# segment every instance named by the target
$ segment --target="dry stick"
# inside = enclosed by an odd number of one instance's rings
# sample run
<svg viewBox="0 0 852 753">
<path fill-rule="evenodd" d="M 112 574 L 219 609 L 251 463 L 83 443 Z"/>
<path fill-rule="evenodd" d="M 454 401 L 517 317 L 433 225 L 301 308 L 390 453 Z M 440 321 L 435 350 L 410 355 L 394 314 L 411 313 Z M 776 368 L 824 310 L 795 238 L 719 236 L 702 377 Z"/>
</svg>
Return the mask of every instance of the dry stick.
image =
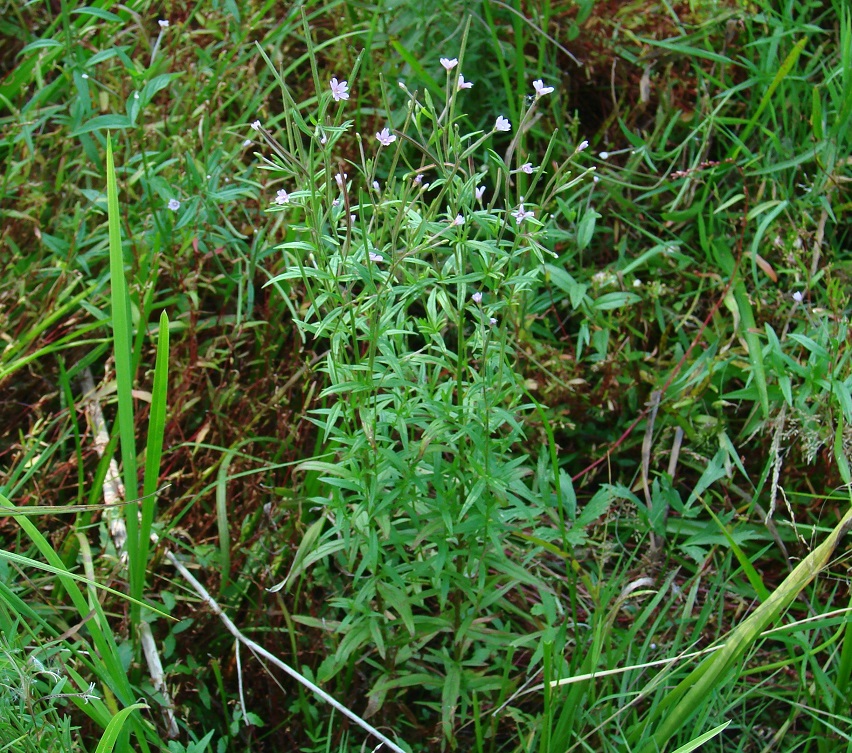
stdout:
<svg viewBox="0 0 852 753">
<path fill-rule="evenodd" d="M 124 521 L 117 506 L 125 497 L 125 490 L 121 480 L 117 461 L 111 457 L 103 484 L 103 493 L 105 505 L 104 516 L 121 562 L 127 563 L 127 553 L 125 547 L 127 535 Z M 80 380 L 84 395 L 82 400 L 92 428 L 94 444 L 98 456 L 102 458 L 109 444 L 109 435 L 96 390 L 91 370 L 87 367 L 83 370 Z"/>
<path fill-rule="evenodd" d="M 105 503 L 104 514 L 120 561 L 123 565 L 127 565 L 127 552 L 125 547 L 127 534 L 123 518 L 118 510 L 125 502 L 125 490 L 120 478 L 117 461 L 111 457 L 103 486 L 103 494 Z M 165 678 L 156 643 L 148 624 L 142 621 L 139 627 L 140 640 L 154 687 L 162 696 L 161 712 L 167 728 L 167 735 L 171 738 L 177 737 L 179 733 L 173 702 L 165 682 Z M 91 370 L 87 367 L 82 371 L 81 382 L 83 388 L 85 409 L 92 426 L 95 448 L 99 457 L 103 456 L 109 444 L 109 435 L 96 390 Z"/>
<path fill-rule="evenodd" d="M 374 736 L 395 753 L 407 753 L 383 734 L 294 669 L 269 652 L 257 643 L 243 635 L 218 604 L 173 553 L 167 550 L 165 556 L 184 578 L 194 589 L 198 595 L 221 620 L 231 634 L 253 652 L 265 658 L 310 690 L 349 719 Z"/>
</svg>

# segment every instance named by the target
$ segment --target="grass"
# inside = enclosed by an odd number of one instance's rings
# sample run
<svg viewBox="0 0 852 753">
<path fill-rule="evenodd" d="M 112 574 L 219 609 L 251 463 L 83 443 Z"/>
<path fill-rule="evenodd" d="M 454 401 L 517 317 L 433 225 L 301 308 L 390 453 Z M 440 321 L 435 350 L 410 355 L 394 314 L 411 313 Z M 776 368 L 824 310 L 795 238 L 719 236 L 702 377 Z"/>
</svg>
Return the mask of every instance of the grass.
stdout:
<svg viewBox="0 0 852 753">
<path fill-rule="evenodd" d="M 333 751 L 384 749 L 496 751 L 849 751 L 852 644 L 847 535 L 850 522 L 849 175 L 852 19 L 844 3 L 568 3 L 270 4 L 238 2 L 171 8 L 167 27 L 147 0 L 123 6 L 108 1 L 89 6 L 0 4 L 7 65 L 0 80 L 2 248 L 0 255 L 0 504 L 0 748 L 10 750 Z M 348 100 L 333 97 L 330 77 L 348 82 Z M 536 98 L 536 79 L 555 90 Z M 459 59 L 448 73 L 438 57 Z M 457 89 L 459 71 L 474 89 Z"/>
</svg>

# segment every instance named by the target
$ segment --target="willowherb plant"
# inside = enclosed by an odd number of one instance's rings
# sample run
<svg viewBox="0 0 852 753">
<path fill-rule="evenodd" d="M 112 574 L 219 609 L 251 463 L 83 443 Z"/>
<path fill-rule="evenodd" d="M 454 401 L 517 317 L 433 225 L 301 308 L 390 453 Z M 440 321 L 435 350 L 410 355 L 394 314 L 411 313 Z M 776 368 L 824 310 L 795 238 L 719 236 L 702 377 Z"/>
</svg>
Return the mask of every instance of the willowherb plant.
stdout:
<svg viewBox="0 0 852 753">
<path fill-rule="evenodd" d="M 327 493 L 312 500 L 322 508 L 327 527 L 310 560 L 328 557 L 352 577 L 352 589 L 329 602 L 342 618 L 336 628 L 342 639 L 319 673 L 326 681 L 358 655 L 380 669 L 368 710 L 375 711 L 392 688 L 418 685 L 442 691 L 444 731 L 451 736 L 458 698 L 498 687 L 487 675 L 488 656 L 507 647 L 489 637 L 505 595 L 521 582 L 536 581 L 506 553 L 509 533 L 533 525 L 544 504 L 524 481 L 531 471 L 518 445 L 524 434 L 519 417 L 530 408 L 517 367 L 514 332 L 549 251 L 541 244 L 543 221 L 540 208 L 584 178 L 570 174 L 573 154 L 560 165 L 549 168 L 553 141 L 545 155 L 527 155 L 522 138 L 540 99 L 553 91 L 539 79 L 502 158 L 495 143 L 513 128 L 499 112 L 489 132 L 463 133 L 458 113 L 475 82 L 464 81 L 458 59 L 440 59 L 446 73 L 446 97 L 440 104 L 400 83 L 406 106 L 394 112 L 383 87 L 386 119 L 372 135 L 354 134 L 352 121 L 345 119 L 348 95 L 358 68 L 346 79 L 329 75 L 323 83 L 312 58 L 317 93 L 315 113 L 301 113 L 285 87 L 280 140 L 258 123 L 254 125 L 273 152 L 264 164 L 282 184 L 269 211 L 289 213 L 288 237 L 278 248 L 286 255 L 287 269 L 270 282 L 298 281 L 305 289 L 296 324 L 327 351 L 322 366 L 328 381 L 312 419 L 321 430 L 325 451 L 301 467 L 319 473 Z"/>
</svg>

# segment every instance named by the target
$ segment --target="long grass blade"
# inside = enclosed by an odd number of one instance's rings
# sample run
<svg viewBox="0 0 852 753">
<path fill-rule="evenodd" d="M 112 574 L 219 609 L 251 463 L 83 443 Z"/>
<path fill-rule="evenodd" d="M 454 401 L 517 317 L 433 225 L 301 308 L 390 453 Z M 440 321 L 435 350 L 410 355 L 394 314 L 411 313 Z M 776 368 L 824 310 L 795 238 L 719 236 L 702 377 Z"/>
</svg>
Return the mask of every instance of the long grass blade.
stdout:
<svg viewBox="0 0 852 753">
<path fill-rule="evenodd" d="M 125 273 L 120 227 L 120 214 L 111 138 L 107 136 L 107 193 L 113 340 L 117 387 L 119 432 L 125 492 L 129 498 L 138 497 L 137 461 L 134 413 L 132 391 L 132 335 L 128 289 Z M 139 523 L 137 510 L 131 506 L 125 508 L 125 521 L 127 532 L 127 547 L 130 593 L 134 600 L 141 599 L 144 583 L 145 564 L 139 558 Z M 131 620 L 134 625 L 138 622 L 140 613 L 135 603 L 131 608 Z"/>
<path fill-rule="evenodd" d="M 662 720 L 652 739 L 640 751 L 644 753 L 662 749 L 682 726 L 699 711 L 709 694 L 724 682 L 727 672 L 768 626 L 829 563 L 840 540 L 852 527 L 852 506 L 823 542 L 807 556 L 758 608 L 729 635 L 723 648 L 706 659 L 662 700 L 654 715 L 665 713 L 666 709 L 671 709 Z M 648 721 L 643 721 L 642 725 L 647 727 Z"/>
</svg>

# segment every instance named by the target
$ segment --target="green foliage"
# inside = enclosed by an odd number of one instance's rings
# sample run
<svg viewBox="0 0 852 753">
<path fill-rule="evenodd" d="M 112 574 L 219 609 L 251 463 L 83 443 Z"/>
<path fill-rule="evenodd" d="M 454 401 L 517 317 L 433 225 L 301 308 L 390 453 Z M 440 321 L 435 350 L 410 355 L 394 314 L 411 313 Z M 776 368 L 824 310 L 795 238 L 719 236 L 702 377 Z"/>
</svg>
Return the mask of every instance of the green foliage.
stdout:
<svg viewBox="0 0 852 753">
<path fill-rule="evenodd" d="M 148 0 L 123 5 L 106 0 L 92 5 L 0 2 L 7 63 L 0 74 L 0 245 L 0 494 L 0 747 L 12 750 L 362 750 L 365 741 L 304 691 L 262 673 L 171 578 L 149 533 L 191 563 L 242 628 L 413 749 L 563 753 L 576 750 L 832 751 L 849 748 L 852 631 L 846 533 L 852 412 L 849 336 L 849 154 L 852 105 L 852 16 L 845 2 L 726 3 L 310 2 L 283 7 L 234 1 L 171 8 L 168 27 Z M 130 534 L 125 565 L 100 505 L 111 459 L 120 457 L 130 503 L 120 509 Z M 166 740 L 163 690 L 154 686 L 136 639 L 141 624 L 151 625 L 175 702 L 180 738 Z M 92 370 L 113 439 L 96 453 L 81 376 Z M 349 100 L 333 101 L 329 78 L 348 81 Z M 512 131 L 494 131 L 498 114 L 511 121 Z M 533 80 L 556 88 L 536 99 Z M 448 74 L 439 58 L 460 60 Z"/>
</svg>

